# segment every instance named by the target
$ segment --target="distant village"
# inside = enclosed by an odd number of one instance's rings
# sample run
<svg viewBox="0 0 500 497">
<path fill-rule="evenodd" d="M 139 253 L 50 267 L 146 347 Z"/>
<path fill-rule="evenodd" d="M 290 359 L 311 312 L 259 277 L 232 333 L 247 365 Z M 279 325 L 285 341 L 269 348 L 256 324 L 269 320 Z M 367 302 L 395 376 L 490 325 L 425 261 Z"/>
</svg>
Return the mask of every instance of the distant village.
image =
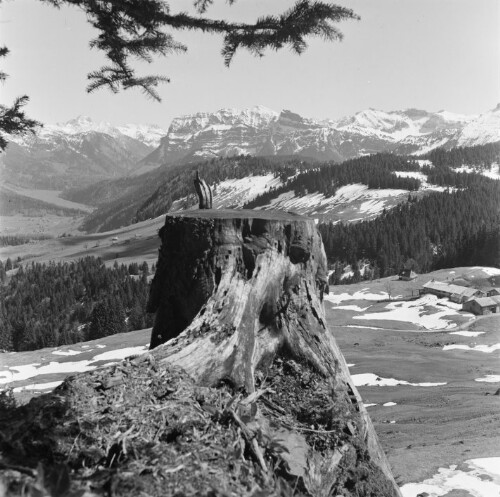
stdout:
<svg viewBox="0 0 500 497">
<path fill-rule="evenodd" d="M 462 305 L 462 310 L 478 315 L 484 315 L 496 313 L 500 313 L 500 287 L 486 287 L 482 286 L 480 289 L 473 287 L 469 287 L 432 280 L 424 284 L 419 291 L 421 295 L 426 294 L 432 294 L 442 298 L 447 298 L 452 302 Z M 399 280 L 410 281 L 417 278 L 417 274 L 410 270 L 404 270 L 399 275 Z"/>
</svg>

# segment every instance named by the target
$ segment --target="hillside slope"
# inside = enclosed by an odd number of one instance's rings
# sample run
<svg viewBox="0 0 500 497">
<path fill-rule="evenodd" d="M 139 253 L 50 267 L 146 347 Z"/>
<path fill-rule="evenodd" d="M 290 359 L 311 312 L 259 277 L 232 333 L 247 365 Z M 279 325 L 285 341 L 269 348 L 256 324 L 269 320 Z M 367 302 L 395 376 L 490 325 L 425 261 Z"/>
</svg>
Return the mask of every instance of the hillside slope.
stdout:
<svg viewBox="0 0 500 497">
<path fill-rule="evenodd" d="M 135 170 L 137 162 L 149 154 L 159 142 L 159 138 L 166 132 L 157 127 L 135 126 L 114 127 L 107 123 L 95 123 L 85 116 L 81 116 L 66 123 L 53 125 L 48 124 L 34 133 L 21 136 L 8 136 L 8 146 L 4 153 L 0 154 L 0 179 L 14 185 L 30 188 L 61 190 L 70 187 L 92 184 L 104 179 L 123 176 Z"/>
</svg>

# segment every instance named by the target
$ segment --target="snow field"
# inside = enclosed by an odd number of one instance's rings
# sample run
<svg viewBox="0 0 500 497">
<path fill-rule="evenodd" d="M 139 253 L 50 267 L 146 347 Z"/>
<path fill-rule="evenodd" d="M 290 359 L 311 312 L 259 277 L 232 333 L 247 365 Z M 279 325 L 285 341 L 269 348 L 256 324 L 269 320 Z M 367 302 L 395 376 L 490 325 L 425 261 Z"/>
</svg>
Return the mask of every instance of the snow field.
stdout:
<svg viewBox="0 0 500 497">
<path fill-rule="evenodd" d="M 420 494 L 424 494 L 428 497 L 440 497 L 450 494 L 454 491 L 458 492 L 462 491 L 461 495 L 467 493 L 473 497 L 498 497 L 500 494 L 500 457 L 493 457 L 489 458 L 473 459 L 465 461 L 469 470 L 461 470 L 457 469 L 457 465 L 452 465 L 447 468 L 439 468 L 438 473 L 432 477 L 419 483 L 407 483 L 401 487 L 401 491 L 404 497 L 416 497 Z"/>
<path fill-rule="evenodd" d="M 326 300 L 334 304 L 338 304 L 344 301 L 349 300 L 364 300 L 377 301 L 386 299 L 390 296 L 386 292 L 376 293 L 366 293 L 367 288 L 356 292 L 353 294 L 346 293 L 338 294 L 329 294 L 324 296 L 324 300 Z"/>
<path fill-rule="evenodd" d="M 286 192 L 273 199 L 265 206 L 260 208 L 274 208 L 287 211 L 292 210 L 302 214 L 308 214 L 313 215 L 318 213 L 325 214 L 329 213 L 336 207 L 358 201 L 362 202 L 359 208 L 360 213 L 378 214 L 384 209 L 386 202 L 389 197 L 397 197 L 408 193 L 408 190 L 396 189 L 383 189 L 377 190 L 369 189 L 367 185 L 359 184 L 350 184 L 342 187 L 338 189 L 334 196 L 328 197 L 321 193 L 310 193 L 301 197 L 296 197 L 293 191 Z"/>
<path fill-rule="evenodd" d="M 476 269 L 481 270 L 489 276 L 496 276 L 500 275 L 500 269 L 492 267 L 474 267 L 471 269 Z"/>
<path fill-rule="evenodd" d="M 376 313 L 370 313 L 360 316 L 354 316 L 353 319 L 366 320 L 385 320 L 407 322 L 415 324 L 427 330 L 448 329 L 456 327 L 456 323 L 452 321 L 443 319 L 446 316 L 458 315 L 473 318 L 473 314 L 460 312 L 449 306 L 444 310 L 428 314 L 430 306 L 442 305 L 444 299 L 438 299 L 436 296 L 428 294 L 414 301 L 392 302 L 386 306 L 387 311 Z"/>
<path fill-rule="evenodd" d="M 281 186 L 282 182 L 280 178 L 275 178 L 272 174 L 247 177 L 240 179 L 229 179 L 221 182 L 213 187 L 214 192 L 213 205 L 214 209 L 228 208 L 229 206 L 241 208 L 244 204 L 273 187 Z"/>
<path fill-rule="evenodd" d="M 47 364 L 42 366 L 38 363 L 16 366 L 12 366 L 7 369 L 0 371 L 0 385 L 6 385 L 13 382 L 21 381 L 35 377 L 50 374 L 73 373 L 90 371 L 96 369 L 97 366 L 93 364 L 99 361 L 109 360 L 118 361 L 130 356 L 144 353 L 147 349 L 147 345 L 143 346 L 129 347 L 97 354 L 92 359 L 73 362 L 58 362 L 52 361 Z M 105 346 L 96 345 L 101 349 Z M 21 389 L 26 387 L 17 387 Z"/>
<path fill-rule="evenodd" d="M 244 204 L 252 200 L 259 195 L 267 191 L 271 188 L 281 186 L 282 182 L 280 178 L 276 178 L 272 173 L 265 175 L 259 175 L 247 177 L 239 179 L 228 179 L 212 186 L 213 194 L 213 209 L 232 208 L 242 208 Z M 184 197 L 174 201 L 170 209 L 171 212 L 183 210 L 188 198 Z"/>
</svg>

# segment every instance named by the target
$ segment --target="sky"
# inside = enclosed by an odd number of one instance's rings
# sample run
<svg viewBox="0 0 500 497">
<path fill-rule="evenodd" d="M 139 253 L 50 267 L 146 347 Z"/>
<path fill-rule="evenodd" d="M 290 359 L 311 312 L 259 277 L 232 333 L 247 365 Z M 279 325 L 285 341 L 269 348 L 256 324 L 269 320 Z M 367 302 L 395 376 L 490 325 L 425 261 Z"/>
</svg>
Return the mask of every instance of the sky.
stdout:
<svg viewBox="0 0 500 497">
<path fill-rule="evenodd" d="M 308 50 L 301 56 L 294 55 L 287 49 L 258 58 L 242 51 L 237 53 L 229 69 L 225 67 L 220 52 L 223 43 L 220 36 L 180 32 L 173 35 L 188 46 L 188 53 L 155 60 L 152 64 L 136 64 L 140 72 L 167 75 L 172 81 L 160 87 L 161 103 L 146 99 L 139 90 L 129 90 L 116 95 L 106 90 L 86 94 L 87 73 L 100 67 L 106 61 L 99 51 L 89 49 L 89 42 L 95 35 L 84 14 L 74 7 L 54 8 L 37 0 L 7 0 L 0 3 L 0 45 L 7 45 L 12 53 L 2 61 L 2 68 L 10 77 L 0 88 L 0 103 L 9 105 L 16 96 L 26 94 L 31 97 L 27 109 L 29 116 L 48 123 L 63 122 L 82 115 L 119 125 L 129 123 L 154 123 L 167 128 L 174 117 L 197 112 L 212 112 L 222 108 L 246 108 L 259 104 L 277 111 L 288 109 L 307 117 L 337 119 L 368 108 L 390 111 L 411 108 L 433 111 L 444 110 L 464 114 L 479 114 L 494 108 L 500 101 L 500 2 L 496 0 L 339 0 L 335 3 L 352 9 L 361 17 L 361 21 L 345 21 L 337 25 L 345 36 L 342 42 L 327 43 L 319 39 L 311 39 Z M 239 0 L 232 8 L 224 0 L 217 0 L 207 15 L 249 22 L 264 14 L 281 12 L 295 3 L 288 0 Z M 172 0 L 172 11 L 187 10 L 193 2 L 186 0 Z"/>
</svg>

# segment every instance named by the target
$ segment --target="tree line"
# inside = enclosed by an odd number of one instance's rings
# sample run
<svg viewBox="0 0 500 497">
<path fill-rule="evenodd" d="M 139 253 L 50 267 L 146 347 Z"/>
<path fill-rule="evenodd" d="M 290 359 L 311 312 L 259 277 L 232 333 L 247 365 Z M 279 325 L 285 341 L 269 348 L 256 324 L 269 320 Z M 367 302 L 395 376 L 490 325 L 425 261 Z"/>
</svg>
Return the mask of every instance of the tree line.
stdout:
<svg viewBox="0 0 500 497">
<path fill-rule="evenodd" d="M 148 277 L 150 270 L 146 262 L 140 265 L 133 263 L 128 266 L 116 264 L 108 269 L 100 258 L 87 257 L 77 261 L 42 264 L 19 265 L 17 272 L 8 278 L 0 288 L 0 349 L 16 351 L 35 350 L 40 348 L 66 345 L 151 326 L 153 316 L 146 313 L 146 305 L 149 293 Z M 3 268 L 9 265 L 7 261 Z"/>
<path fill-rule="evenodd" d="M 500 182 L 477 177 L 477 182 L 471 187 L 461 190 L 431 193 L 421 198 L 411 197 L 407 203 L 402 203 L 373 220 L 350 224 L 340 223 L 319 224 L 329 263 L 336 268 L 348 264 L 357 269 L 360 261 L 368 262 L 371 266 L 365 274 L 365 278 L 376 278 L 396 274 L 404 268 L 413 269 L 421 273 L 449 267 L 477 265 L 500 267 L 500 219 L 498 207 L 500 203 Z M 332 282 L 339 283 L 341 275 L 338 271 Z"/>
<path fill-rule="evenodd" d="M 458 147 L 448 150 L 441 148 L 434 149 L 421 157 L 424 159 L 430 160 L 435 167 L 449 167 L 472 166 L 477 169 L 481 170 L 490 169 L 495 162 L 498 163 L 500 154 L 500 142 L 486 144 L 467 147 Z"/>
<path fill-rule="evenodd" d="M 312 169 L 302 171 L 287 180 L 279 187 L 263 193 L 246 204 L 244 208 L 254 208 L 268 204 L 270 200 L 283 193 L 293 191 L 296 196 L 302 196 L 308 193 L 322 193 L 326 196 L 334 196 L 339 188 L 346 185 L 360 183 L 374 189 L 384 188 L 414 191 L 418 190 L 421 184 L 420 180 L 409 177 L 398 177 L 394 171 L 420 171 L 420 164 L 413 158 L 386 153 L 347 160 L 340 164 L 330 162 L 324 163 Z"/>
</svg>

